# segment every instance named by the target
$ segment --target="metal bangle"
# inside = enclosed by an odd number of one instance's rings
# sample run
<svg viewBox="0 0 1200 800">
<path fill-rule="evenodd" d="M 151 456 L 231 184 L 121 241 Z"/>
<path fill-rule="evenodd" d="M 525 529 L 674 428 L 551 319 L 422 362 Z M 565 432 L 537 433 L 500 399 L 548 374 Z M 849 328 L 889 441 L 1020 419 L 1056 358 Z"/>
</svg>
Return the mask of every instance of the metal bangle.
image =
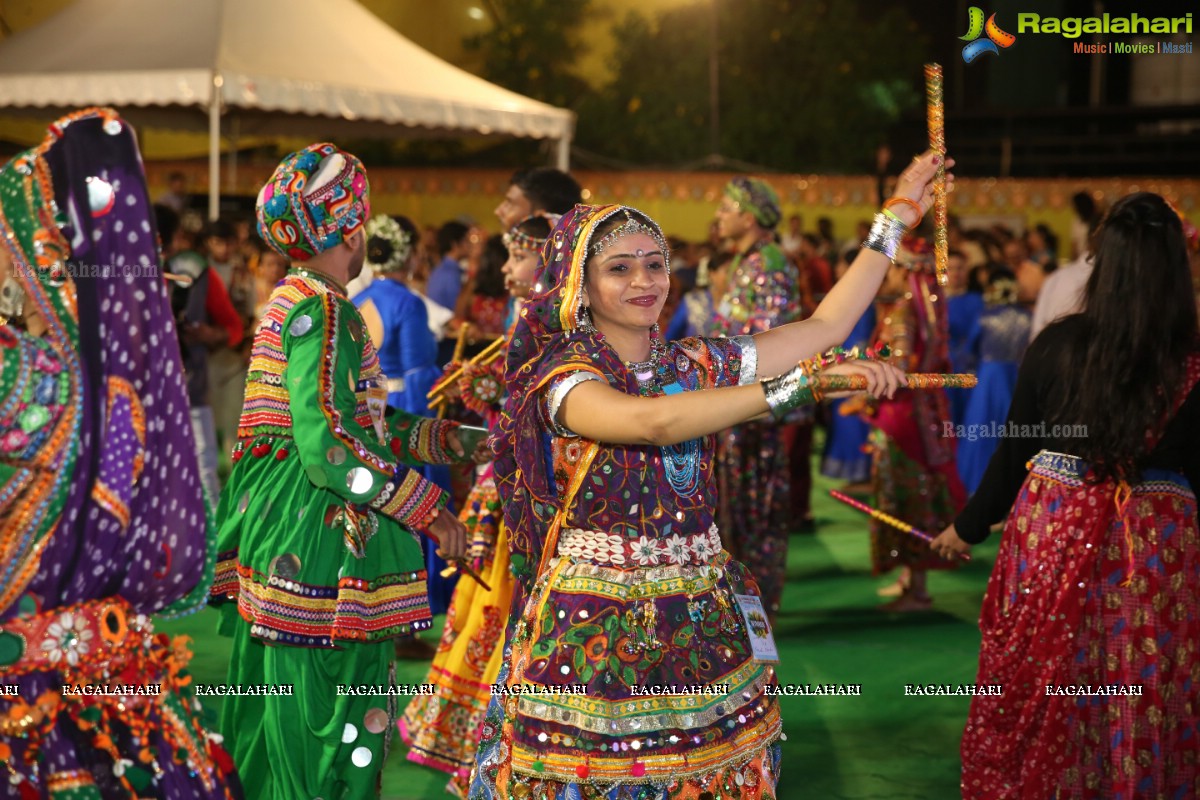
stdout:
<svg viewBox="0 0 1200 800">
<path fill-rule="evenodd" d="M 802 405 L 813 405 L 816 401 L 810 377 L 802 366 L 797 366 L 782 375 L 762 381 L 766 401 L 774 418 L 778 420 L 783 418 L 789 411 Z"/>
<path fill-rule="evenodd" d="M 875 216 L 871 230 L 863 243 L 863 247 L 883 254 L 890 260 L 894 260 L 900 241 L 908 230 L 907 226 L 892 215 L 879 212 Z"/>
</svg>

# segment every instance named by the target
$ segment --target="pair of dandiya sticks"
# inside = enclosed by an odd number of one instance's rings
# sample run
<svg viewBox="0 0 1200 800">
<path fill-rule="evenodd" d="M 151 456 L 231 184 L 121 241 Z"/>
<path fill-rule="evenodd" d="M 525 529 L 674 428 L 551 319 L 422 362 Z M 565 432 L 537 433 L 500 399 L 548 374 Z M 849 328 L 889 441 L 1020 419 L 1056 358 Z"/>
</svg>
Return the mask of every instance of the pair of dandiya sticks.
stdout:
<svg viewBox="0 0 1200 800">
<path fill-rule="evenodd" d="M 935 537 L 882 511 L 873 508 L 836 490 L 830 490 L 830 495 L 835 499 L 907 534 L 927 542 L 932 542 Z M 968 374 L 911 374 L 906 376 L 907 388 L 918 389 L 949 388 L 975 388 L 977 381 L 976 376 Z M 818 376 L 817 381 L 818 388 L 823 391 L 860 390 L 866 388 L 866 376 L 854 376 Z M 969 553 L 962 553 L 958 556 L 965 561 L 970 561 Z"/>
<path fill-rule="evenodd" d="M 905 376 L 906 387 L 914 390 L 948 388 L 976 388 L 977 376 L 970 374 L 913 373 Z M 908 534 L 931 543 L 934 537 L 884 512 L 877 510 L 838 491 L 831 489 L 830 494 L 836 499 Z M 868 388 L 867 377 L 862 375 L 817 375 L 813 381 L 814 387 L 820 393 L 843 391 L 860 391 Z M 457 566 L 490 592 L 490 587 L 464 563 L 455 562 Z M 970 561 L 970 554 L 964 553 L 959 555 L 963 560 Z M 446 575 L 453 571 L 449 569 L 442 573 Z"/>
</svg>

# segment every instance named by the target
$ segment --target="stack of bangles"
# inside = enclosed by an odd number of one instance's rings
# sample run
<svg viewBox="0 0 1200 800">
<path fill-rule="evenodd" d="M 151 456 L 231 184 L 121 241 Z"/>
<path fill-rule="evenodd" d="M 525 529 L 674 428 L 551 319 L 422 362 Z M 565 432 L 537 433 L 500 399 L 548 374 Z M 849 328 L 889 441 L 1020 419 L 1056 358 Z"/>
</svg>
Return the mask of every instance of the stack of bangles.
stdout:
<svg viewBox="0 0 1200 800">
<path fill-rule="evenodd" d="M 781 419 L 791 410 L 800 406 L 819 403 L 822 399 L 815 379 L 824 368 L 852 360 L 876 360 L 888 358 L 891 352 L 887 345 L 878 345 L 863 351 L 856 347 L 848 351 L 841 347 L 835 347 L 820 356 L 802 361 L 786 373 L 777 377 L 765 379 L 762 383 L 767 403 L 774 418 Z"/>
<path fill-rule="evenodd" d="M 871 229 L 862 247 L 881 253 L 894 261 L 900 241 L 909 230 L 918 226 L 923 218 L 923 214 L 920 205 L 911 199 L 900 197 L 894 197 L 886 201 L 882 211 L 876 214 Z M 897 205 L 911 206 L 917 215 L 917 220 L 910 226 L 889 209 Z"/>
</svg>

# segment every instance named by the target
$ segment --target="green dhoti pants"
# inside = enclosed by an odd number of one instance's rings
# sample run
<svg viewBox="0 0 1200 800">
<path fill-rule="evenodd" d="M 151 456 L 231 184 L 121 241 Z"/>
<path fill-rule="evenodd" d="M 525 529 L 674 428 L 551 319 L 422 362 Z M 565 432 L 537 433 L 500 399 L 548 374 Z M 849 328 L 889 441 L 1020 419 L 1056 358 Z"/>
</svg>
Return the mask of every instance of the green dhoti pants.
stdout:
<svg viewBox="0 0 1200 800">
<path fill-rule="evenodd" d="M 237 619 L 228 683 L 235 687 L 266 687 L 267 692 L 292 690 L 290 695 L 277 693 L 227 697 L 222 710 L 220 729 L 240 775 L 246 797 L 267 800 L 368 800 L 379 797 L 379 779 L 394 726 L 395 706 L 387 696 L 352 694 L 338 686 L 390 686 L 394 647 L 391 641 L 369 644 L 343 644 L 339 650 L 266 645 L 250 635 L 248 624 Z"/>
</svg>

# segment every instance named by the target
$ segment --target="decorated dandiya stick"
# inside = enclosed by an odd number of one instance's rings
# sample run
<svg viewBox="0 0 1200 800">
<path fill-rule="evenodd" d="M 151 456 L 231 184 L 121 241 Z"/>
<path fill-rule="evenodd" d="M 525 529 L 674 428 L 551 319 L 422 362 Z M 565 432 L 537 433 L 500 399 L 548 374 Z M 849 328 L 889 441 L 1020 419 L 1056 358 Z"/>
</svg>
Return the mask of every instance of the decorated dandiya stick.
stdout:
<svg viewBox="0 0 1200 800">
<path fill-rule="evenodd" d="M 948 202 L 946 190 L 945 140 L 944 87 L 941 64 L 931 63 L 925 65 L 928 136 L 930 149 L 941 158 L 933 183 L 934 203 L 934 240 L 936 277 L 938 285 L 945 286 L 948 282 Z"/>
<path fill-rule="evenodd" d="M 463 323 L 458 332 L 458 340 L 454 346 L 454 355 L 450 356 L 450 361 L 462 361 L 462 351 L 467 348 L 467 333 L 470 329 L 470 323 Z M 430 391 L 425 397 L 430 398 L 437 392 L 450 384 L 450 380 L 456 378 L 458 374 L 462 373 L 462 366 L 457 372 Z M 439 397 L 437 402 L 432 404 L 432 408 L 438 409 L 438 420 L 445 419 L 446 411 L 445 398 Z"/>
<path fill-rule="evenodd" d="M 505 336 L 499 336 L 482 351 L 471 359 L 468 363 L 481 366 L 486 366 L 500 356 L 505 340 Z M 447 376 L 439 380 L 427 394 L 427 399 L 432 400 L 436 399 L 463 374 L 464 364 Z"/>
<path fill-rule="evenodd" d="M 935 537 L 886 513 L 871 507 L 864 503 L 835 490 L 830 490 L 830 495 L 845 504 L 905 533 L 927 542 L 932 542 Z M 962 560 L 971 561 L 969 553 L 960 553 L 959 556 Z"/>
<path fill-rule="evenodd" d="M 977 377 L 972 374 L 951 373 L 947 374 L 929 373 L 912 373 L 905 376 L 908 388 L 914 389 L 959 388 L 976 388 L 978 381 Z M 836 375 L 818 374 L 815 380 L 816 389 L 822 393 L 842 391 L 861 391 L 868 387 L 867 377 L 863 375 Z"/>
</svg>

